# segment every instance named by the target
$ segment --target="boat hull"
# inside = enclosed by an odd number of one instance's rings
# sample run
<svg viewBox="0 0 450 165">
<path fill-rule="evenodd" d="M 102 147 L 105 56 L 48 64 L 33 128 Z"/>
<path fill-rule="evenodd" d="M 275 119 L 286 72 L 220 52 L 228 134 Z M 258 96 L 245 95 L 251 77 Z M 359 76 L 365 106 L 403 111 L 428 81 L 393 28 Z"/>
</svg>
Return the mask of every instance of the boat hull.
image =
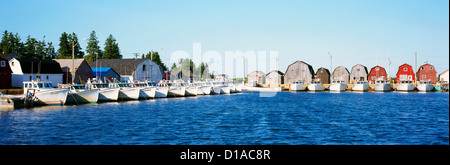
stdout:
<svg viewBox="0 0 450 165">
<path fill-rule="evenodd" d="M 419 84 L 417 87 L 417 88 L 419 91 L 423 91 L 427 92 L 432 91 L 434 90 L 434 86 L 430 84 Z"/>
<path fill-rule="evenodd" d="M 99 102 L 104 102 L 113 101 L 117 101 L 119 96 L 119 89 L 117 88 L 101 88 L 99 91 L 98 103 Z"/>
<path fill-rule="evenodd" d="M 166 98 L 168 94 L 169 87 L 156 87 L 155 98 Z"/>
<path fill-rule="evenodd" d="M 356 85 L 352 87 L 352 90 L 355 91 L 368 91 L 370 87 L 368 84 L 354 84 Z"/>
<path fill-rule="evenodd" d="M 148 87 L 144 88 L 141 88 L 140 90 L 139 99 L 146 99 L 155 98 L 156 92 L 156 87 Z"/>
<path fill-rule="evenodd" d="M 343 84 L 337 83 L 339 84 L 331 84 L 329 90 L 332 91 L 345 91 L 347 86 L 345 85 L 347 84 Z"/>
<path fill-rule="evenodd" d="M 221 87 L 219 86 L 213 86 L 211 92 L 211 94 L 221 94 Z"/>
<path fill-rule="evenodd" d="M 379 92 L 387 92 L 392 90 L 392 86 L 389 84 L 375 84 L 374 89 L 374 91 Z"/>
<path fill-rule="evenodd" d="M 197 96 L 198 87 L 186 87 L 185 90 L 185 96 Z"/>
<path fill-rule="evenodd" d="M 67 88 L 65 89 L 59 89 L 41 90 L 37 90 L 35 93 L 35 99 L 34 104 L 41 105 L 64 105 L 66 101 L 68 95 L 69 89 Z"/>
<path fill-rule="evenodd" d="M 412 84 L 401 84 L 397 86 L 397 91 L 405 91 L 403 92 L 413 91 L 415 90 L 415 86 Z"/>
<path fill-rule="evenodd" d="M 89 90 L 86 90 L 78 92 L 73 92 L 75 93 L 69 92 L 66 100 L 66 104 L 81 104 L 92 103 L 96 103 L 98 102 L 99 94 L 99 90 L 97 89 L 93 89 Z"/>
<path fill-rule="evenodd" d="M 293 84 L 290 86 L 290 90 L 293 91 L 305 91 L 307 87 L 308 86 L 306 86 L 302 84 Z"/>
<path fill-rule="evenodd" d="M 230 94 L 230 87 L 228 86 L 221 86 L 220 90 L 220 94 Z"/>
<path fill-rule="evenodd" d="M 186 87 L 170 87 L 168 91 L 168 97 L 181 97 L 185 96 L 186 91 L 185 88 Z"/>
<path fill-rule="evenodd" d="M 140 95 L 140 89 L 138 88 L 121 88 L 119 91 L 119 96 L 118 100 L 122 101 L 125 100 L 138 100 Z"/>
<path fill-rule="evenodd" d="M 325 88 L 321 85 L 319 84 L 312 84 L 308 85 L 308 90 L 311 91 L 324 91 Z"/>
<path fill-rule="evenodd" d="M 197 91 L 197 95 L 210 95 L 211 93 L 211 87 L 209 86 L 200 86 L 202 87 L 198 87 Z"/>
</svg>

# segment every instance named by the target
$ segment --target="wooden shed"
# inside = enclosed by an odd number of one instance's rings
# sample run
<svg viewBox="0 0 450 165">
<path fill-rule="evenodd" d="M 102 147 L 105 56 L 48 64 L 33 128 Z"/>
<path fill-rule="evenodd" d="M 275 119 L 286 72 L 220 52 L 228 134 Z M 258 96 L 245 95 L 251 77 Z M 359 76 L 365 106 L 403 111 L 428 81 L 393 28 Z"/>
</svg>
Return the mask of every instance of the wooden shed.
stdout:
<svg viewBox="0 0 450 165">
<path fill-rule="evenodd" d="M 304 81 L 307 83 L 308 83 L 313 80 L 314 76 L 314 71 L 312 66 L 302 61 L 296 61 L 288 66 L 285 73 L 284 79 L 284 83 L 286 84 L 290 84 L 294 81 Z"/>
<path fill-rule="evenodd" d="M 248 83 L 252 83 L 255 82 L 259 84 L 265 84 L 265 74 L 261 71 L 254 71 L 252 72 L 247 75 Z"/>
<path fill-rule="evenodd" d="M 265 79 L 266 84 L 284 84 L 284 73 L 280 72 L 282 71 L 276 70 L 274 70 L 265 75 L 266 79 L 266 81 Z"/>
<path fill-rule="evenodd" d="M 89 64 L 83 59 L 73 59 L 75 60 L 69 59 L 52 59 L 55 61 L 59 63 L 61 67 L 62 72 L 65 73 L 63 79 L 63 83 L 72 83 L 72 79 L 71 75 L 74 70 L 71 66 L 75 67 L 75 75 L 73 79 L 75 84 L 84 84 L 88 81 L 87 80 L 93 77 L 93 72 Z"/>
<path fill-rule="evenodd" d="M 120 80 L 120 74 L 119 74 L 111 67 L 94 67 L 96 68 L 92 68 L 93 74 L 93 76 L 101 80 L 105 83 L 109 80 L 109 82 L 116 82 Z"/>
<path fill-rule="evenodd" d="M 350 74 L 350 83 L 355 83 L 357 81 L 368 81 L 367 76 L 368 78 L 368 72 L 367 67 L 363 66 L 365 65 L 358 64 L 354 66 L 353 66 L 351 71 Z"/>
<path fill-rule="evenodd" d="M 384 68 L 380 66 L 376 65 L 378 66 L 376 66 L 372 68 L 371 69 L 368 76 L 369 82 L 375 83 L 376 80 L 387 80 L 387 74 Z"/>
<path fill-rule="evenodd" d="M 161 67 L 149 59 L 98 59 L 98 62 L 94 61 L 95 62 L 90 63 L 91 67 L 112 67 L 116 72 L 120 74 L 121 82 L 140 82 L 149 81 L 158 83 L 163 77 L 164 72 L 163 72 Z"/>
<path fill-rule="evenodd" d="M 350 81 L 350 72 L 347 70 L 348 69 L 342 66 L 338 66 L 333 72 L 330 79 L 333 80 L 342 80 L 346 82 L 344 83 L 349 83 Z"/>
<path fill-rule="evenodd" d="M 439 81 L 444 81 L 449 82 L 449 69 L 446 70 L 440 74 L 439 75 Z"/>
<path fill-rule="evenodd" d="M 328 69 L 322 67 L 318 69 L 315 75 L 316 80 L 317 79 L 320 79 L 321 80 L 323 84 L 330 84 L 330 73 Z"/>
<path fill-rule="evenodd" d="M 417 80 L 420 81 L 432 81 L 433 84 L 437 83 L 436 82 L 436 77 L 437 71 L 436 71 L 434 66 L 430 64 L 426 63 L 426 64 L 420 66 L 416 74 L 417 76 Z"/>
<path fill-rule="evenodd" d="M 396 81 L 397 83 L 401 81 L 399 80 L 411 80 L 415 81 L 415 74 L 413 69 L 411 65 L 404 63 L 406 64 L 404 64 L 400 66 L 399 67 L 398 71 L 396 75 Z"/>
<path fill-rule="evenodd" d="M 12 71 L 10 67 L 9 62 L 5 59 L 1 57 L 0 58 L 0 89 L 7 89 L 11 88 L 12 75 Z"/>
<path fill-rule="evenodd" d="M 63 73 L 60 65 L 58 62 L 51 60 L 42 60 L 20 59 L 12 58 L 9 62 L 12 71 L 11 84 L 12 87 L 18 87 L 23 88 L 23 82 L 26 81 L 36 80 L 38 79 L 42 81 L 47 81 L 52 82 L 52 85 L 56 87 L 59 83 L 63 83 Z"/>
</svg>

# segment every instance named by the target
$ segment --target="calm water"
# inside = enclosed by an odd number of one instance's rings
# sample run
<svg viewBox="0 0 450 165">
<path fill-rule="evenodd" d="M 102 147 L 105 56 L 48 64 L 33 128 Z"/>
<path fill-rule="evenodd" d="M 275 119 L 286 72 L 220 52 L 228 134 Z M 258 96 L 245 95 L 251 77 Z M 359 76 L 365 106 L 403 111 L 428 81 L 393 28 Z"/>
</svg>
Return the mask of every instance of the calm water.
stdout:
<svg viewBox="0 0 450 165">
<path fill-rule="evenodd" d="M 114 144 L 191 144 L 195 145 L 210 144 L 254 144 L 327 145 L 331 144 L 344 145 L 402 144 L 413 145 L 449 145 L 449 93 L 355 93 L 351 92 L 337 93 L 280 92 L 274 97 L 259 97 L 259 92 L 245 92 L 241 94 L 206 96 L 111 103 L 92 104 L 79 106 L 69 106 L 43 107 L 0 112 L 0 144 L 4 145 L 13 144 L 42 144 L 46 145 L 59 144 Z"/>
</svg>

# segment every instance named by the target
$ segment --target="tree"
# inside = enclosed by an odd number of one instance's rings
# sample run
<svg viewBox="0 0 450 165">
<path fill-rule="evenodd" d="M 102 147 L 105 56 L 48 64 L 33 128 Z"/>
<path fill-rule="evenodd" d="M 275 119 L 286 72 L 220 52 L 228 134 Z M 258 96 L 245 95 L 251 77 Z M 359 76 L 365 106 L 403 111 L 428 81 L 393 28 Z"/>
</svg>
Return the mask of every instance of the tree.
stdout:
<svg viewBox="0 0 450 165">
<path fill-rule="evenodd" d="M 82 49 L 78 41 L 77 35 L 74 33 L 71 34 L 70 33 L 68 37 L 69 41 L 70 46 L 71 45 L 70 49 L 71 51 L 71 55 L 72 55 L 72 46 L 74 50 L 74 58 L 83 58 L 84 56 L 84 52 L 81 51 Z M 71 57 L 73 56 L 71 56 L 69 56 Z M 76 47 L 73 47 L 74 46 Z"/>
<path fill-rule="evenodd" d="M 5 53 L 16 53 L 20 58 L 22 51 L 23 45 L 24 44 L 20 42 L 21 40 L 18 34 L 13 35 L 12 32 L 7 33 L 9 32 L 6 29 L 3 34 L 2 39 L 0 43 L 0 53 L 4 52 Z"/>
<path fill-rule="evenodd" d="M 153 52 L 153 57 L 150 56 L 152 56 L 152 52 L 150 51 L 149 53 L 145 55 L 145 58 L 143 54 L 143 58 L 152 59 L 152 61 L 161 66 L 162 68 L 163 66 L 164 71 L 168 70 L 167 66 L 165 66 L 165 65 L 162 61 L 158 52 L 157 51 Z"/>
<path fill-rule="evenodd" d="M 36 49 L 37 51 L 38 42 L 35 38 L 31 38 L 29 34 L 27 38 L 27 39 L 24 45 L 24 49 L 23 54 L 21 58 L 34 59 L 41 59 L 37 56 Z"/>
<path fill-rule="evenodd" d="M 53 47 L 52 42 L 48 42 L 48 45 L 45 49 L 45 59 L 52 59 L 56 58 L 56 55 L 58 54 L 56 54 L 54 46 Z"/>
<path fill-rule="evenodd" d="M 60 59 L 64 59 L 71 58 L 71 44 L 69 42 L 69 37 L 67 33 L 65 32 L 63 32 L 60 38 L 59 48 L 58 50 L 58 54 L 56 58 Z"/>
<path fill-rule="evenodd" d="M 122 57 L 121 53 L 120 55 L 120 50 L 118 44 L 117 42 L 116 44 L 116 39 L 110 34 L 108 38 L 107 38 L 105 43 L 104 52 L 102 58 L 107 59 L 121 59 Z"/>
<path fill-rule="evenodd" d="M 87 55 L 83 58 L 89 63 L 90 63 L 97 59 L 101 59 L 102 57 L 102 51 L 99 45 L 98 46 L 99 42 L 98 39 L 96 36 L 96 32 L 94 31 L 92 31 L 90 35 L 90 37 L 88 41 L 88 44 L 86 48 Z"/>
</svg>

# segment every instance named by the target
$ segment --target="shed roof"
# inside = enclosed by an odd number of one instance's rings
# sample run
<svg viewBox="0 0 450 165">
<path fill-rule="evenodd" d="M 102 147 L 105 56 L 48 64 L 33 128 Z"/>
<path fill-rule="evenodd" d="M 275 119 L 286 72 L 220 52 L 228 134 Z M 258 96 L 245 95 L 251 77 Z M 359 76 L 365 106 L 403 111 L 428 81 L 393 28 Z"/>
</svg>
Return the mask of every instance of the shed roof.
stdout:
<svg viewBox="0 0 450 165">
<path fill-rule="evenodd" d="M 302 63 L 307 65 L 311 74 L 311 75 L 315 75 L 314 72 L 313 67 L 307 63 L 303 61 L 298 60 L 290 64 L 287 68 L 285 73 L 287 73 L 288 69 L 293 65 L 297 63 Z"/>
<path fill-rule="evenodd" d="M 121 75 L 132 75 L 136 69 L 139 64 L 150 59 L 98 59 L 98 63 L 95 61 L 94 61 L 90 63 L 91 67 L 112 67 L 115 71 Z M 98 65 L 98 66 L 96 65 L 97 63 Z"/>
<path fill-rule="evenodd" d="M 67 70 L 68 68 L 70 73 L 72 70 L 72 63 L 73 61 L 73 66 L 76 68 L 80 68 L 80 66 L 83 62 L 84 61 L 86 60 L 82 59 L 73 59 L 75 60 L 69 59 L 52 59 L 55 61 L 59 63 L 61 67 L 63 72 L 67 72 Z"/>
<path fill-rule="evenodd" d="M 51 60 L 47 60 L 27 59 L 18 59 L 19 62 L 23 73 L 31 73 L 32 69 L 33 70 L 33 74 L 36 73 L 40 72 L 41 73 L 48 73 L 52 74 L 63 73 L 61 69 L 61 67 L 59 63 L 55 61 Z"/>
<path fill-rule="evenodd" d="M 96 68 L 91 68 L 93 72 L 93 76 L 95 77 L 96 76 L 104 76 L 104 73 L 105 75 L 108 71 L 112 70 L 115 73 L 119 75 L 112 67 L 94 67 Z"/>
<path fill-rule="evenodd" d="M 278 70 L 274 70 L 266 74 L 266 76 L 272 73 L 273 72 L 275 72 L 280 75 L 284 75 L 284 73 Z"/>
</svg>

